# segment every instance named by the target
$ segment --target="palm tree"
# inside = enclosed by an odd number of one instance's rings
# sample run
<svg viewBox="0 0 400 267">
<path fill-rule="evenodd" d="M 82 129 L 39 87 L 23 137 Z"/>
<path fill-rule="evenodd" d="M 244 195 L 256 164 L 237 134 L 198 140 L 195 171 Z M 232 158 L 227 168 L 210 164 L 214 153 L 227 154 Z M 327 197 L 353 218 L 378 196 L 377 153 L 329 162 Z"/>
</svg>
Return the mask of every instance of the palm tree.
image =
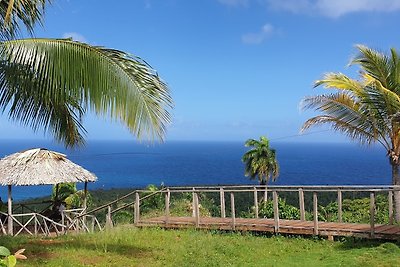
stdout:
<svg viewBox="0 0 400 267">
<path fill-rule="evenodd" d="M 334 93 L 308 97 L 303 100 L 302 104 L 304 109 L 313 109 L 323 114 L 308 119 L 304 124 L 301 130 L 305 130 L 315 125 L 327 124 L 332 126 L 333 130 L 343 133 L 354 140 L 364 144 L 378 143 L 386 149 L 388 158 L 392 169 L 392 185 L 400 185 L 399 165 L 400 149 L 400 60 L 397 52 L 393 47 L 388 55 L 362 45 L 358 45 L 359 54 L 349 63 L 359 65 L 361 70 L 361 76 L 359 80 L 352 79 L 341 73 L 327 73 L 322 80 L 317 80 L 314 87 L 323 86 L 327 89 L 336 89 Z M 400 223 L 400 191 L 394 191 L 396 221 Z"/>
<path fill-rule="evenodd" d="M 258 179 L 261 185 L 267 185 L 272 176 L 272 181 L 275 181 L 279 174 L 279 166 L 278 162 L 276 158 L 276 153 L 275 149 L 270 148 L 269 144 L 269 140 L 265 137 L 261 136 L 259 141 L 254 139 L 248 139 L 245 143 L 245 147 L 251 147 L 251 149 L 244 154 L 241 161 L 245 163 L 245 175 L 250 177 L 250 179 Z"/>
<path fill-rule="evenodd" d="M 0 44 L 0 107 L 3 112 L 7 109 L 9 118 L 31 127 L 35 130 L 42 129 L 52 134 L 57 141 L 62 142 L 68 147 L 79 145 L 84 143 L 85 130 L 82 124 L 83 115 L 88 111 L 120 121 L 126 125 L 130 131 L 139 138 L 146 137 L 152 140 L 157 139 L 162 140 L 165 134 L 166 126 L 170 121 L 170 110 L 173 105 L 168 86 L 161 80 L 156 72 L 145 61 L 140 58 L 118 50 L 95 46 L 66 39 L 15 39 L 20 31 L 20 25 L 26 27 L 29 32 L 33 32 L 33 27 L 36 23 L 40 23 L 47 0 L 9 0 L 0 2 L 0 36 L 3 40 Z"/>
</svg>

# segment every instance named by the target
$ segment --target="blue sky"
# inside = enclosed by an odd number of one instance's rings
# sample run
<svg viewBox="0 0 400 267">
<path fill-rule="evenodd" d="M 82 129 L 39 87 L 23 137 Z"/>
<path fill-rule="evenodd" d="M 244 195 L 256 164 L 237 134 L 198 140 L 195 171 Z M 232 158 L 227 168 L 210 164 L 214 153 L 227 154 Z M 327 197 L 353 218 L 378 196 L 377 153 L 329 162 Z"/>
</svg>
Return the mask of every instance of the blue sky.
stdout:
<svg viewBox="0 0 400 267">
<path fill-rule="evenodd" d="M 322 93 L 324 89 L 312 89 L 313 81 L 330 71 L 341 72 L 357 77 L 357 67 L 347 67 L 350 57 L 356 53 L 354 44 L 362 44 L 385 51 L 392 47 L 400 49 L 400 37 L 398 33 L 400 6 L 400 0 L 207 0 L 145 0 L 105 2 L 96 0 L 56 0 L 51 8 L 47 9 L 44 27 L 37 27 L 36 36 L 58 38 L 71 36 L 76 40 L 126 51 L 142 57 L 154 67 L 162 78 L 170 86 L 175 103 L 173 121 L 168 130 L 167 140 L 236 140 L 240 141 L 265 135 L 273 140 L 292 141 L 342 141 L 347 140 L 337 134 L 326 132 L 291 138 L 280 138 L 298 134 L 302 124 L 313 112 L 300 112 L 299 103 L 305 96 Z M 122 124 L 89 115 L 83 120 L 88 132 L 87 139 L 134 139 Z M 3 114 L 0 118 L 0 138 L 43 138 L 51 140 L 51 136 L 33 132 L 7 120 Z"/>
</svg>

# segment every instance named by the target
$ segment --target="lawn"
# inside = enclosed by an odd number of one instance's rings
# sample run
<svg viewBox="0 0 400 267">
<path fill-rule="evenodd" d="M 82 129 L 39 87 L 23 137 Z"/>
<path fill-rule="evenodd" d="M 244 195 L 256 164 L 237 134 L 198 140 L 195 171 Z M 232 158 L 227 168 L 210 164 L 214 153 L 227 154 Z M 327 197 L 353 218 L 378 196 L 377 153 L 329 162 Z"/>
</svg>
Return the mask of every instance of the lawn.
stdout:
<svg viewBox="0 0 400 267">
<path fill-rule="evenodd" d="M 138 229 L 133 227 L 121 226 L 110 231 L 91 234 L 71 235 L 54 238 L 37 238 L 19 237 L 13 238 L 2 236 L 0 240 L 2 245 L 9 247 L 13 252 L 20 248 L 25 248 L 28 259 L 19 262 L 17 266 L 160 266 L 364 266 L 400 266 L 400 251 L 399 244 L 361 240 L 347 239 L 334 242 L 316 238 L 287 237 L 279 236 L 257 236 L 250 234 L 211 232 L 188 230 Z"/>
</svg>

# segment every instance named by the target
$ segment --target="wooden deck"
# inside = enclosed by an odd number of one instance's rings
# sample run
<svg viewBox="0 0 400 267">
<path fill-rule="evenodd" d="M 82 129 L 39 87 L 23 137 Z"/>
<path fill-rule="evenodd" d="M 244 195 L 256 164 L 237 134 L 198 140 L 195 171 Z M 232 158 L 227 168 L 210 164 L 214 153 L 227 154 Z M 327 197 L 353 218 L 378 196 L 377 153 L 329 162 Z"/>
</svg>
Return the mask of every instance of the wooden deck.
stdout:
<svg viewBox="0 0 400 267">
<path fill-rule="evenodd" d="M 279 220 L 279 227 L 275 225 L 274 219 L 262 219 L 240 218 L 235 218 L 235 223 L 233 224 L 232 218 L 201 217 L 198 223 L 194 217 L 168 217 L 162 216 L 154 218 L 142 219 L 136 224 L 140 227 L 157 226 L 167 228 L 187 228 L 210 229 L 244 231 L 250 231 L 276 233 L 308 235 L 317 235 L 330 237 L 337 236 L 350 236 L 366 238 L 400 240 L 400 226 L 396 225 L 382 225 L 376 224 L 372 232 L 369 224 L 340 223 L 332 222 L 318 222 L 317 229 L 314 226 L 314 221 L 286 220 Z"/>
</svg>

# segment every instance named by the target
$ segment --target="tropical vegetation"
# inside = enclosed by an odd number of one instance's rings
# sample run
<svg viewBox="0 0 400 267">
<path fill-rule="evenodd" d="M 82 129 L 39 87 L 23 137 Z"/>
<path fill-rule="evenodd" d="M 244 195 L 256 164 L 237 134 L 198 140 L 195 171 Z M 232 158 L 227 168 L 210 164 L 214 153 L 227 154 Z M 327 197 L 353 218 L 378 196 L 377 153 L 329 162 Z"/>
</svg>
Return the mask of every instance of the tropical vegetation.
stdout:
<svg viewBox="0 0 400 267">
<path fill-rule="evenodd" d="M 350 65 L 358 65 L 360 69 L 360 79 L 353 79 L 341 73 L 328 73 L 320 80 L 316 81 L 314 87 L 322 86 L 328 90 L 335 89 L 333 93 L 307 97 L 303 100 L 302 104 L 305 109 L 313 109 L 323 114 L 318 115 L 307 120 L 301 130 L 305 130 L 316 125 L 327 124 L 331 126 L 333 130 L 343 133 L 351 139 L 364 144 L 378 143 L 384 147 L 387 152 L 387 157 L 392 169 L 392 185 L 400 185 L 400 175 L 399 171 L 400 161 L 400 61 L 397 51 L 393 48 L 386 54 L 362 45 L 357 45 L 359 54 L 351 60 Z M 395 219 L 400 223 L 400 191 L 394 191 Z"/>
<path fill-rule="evenodd" d="M 83 116 L 89 111 L 124 123 L 137 138 L 147 137 L 152 140 L 162 140 L 165 134 L 166 126 L 170 121 L 170 110 L 173 105 L 168 86 L 163 82 L 155 71 L 141 58 L 122 51 L 87 44 L 69 39 L 48 39 L 42 38 L 16 39 L 24 29 L 33 34 L 35 24 L 41 24 L 45 8 L 52 1 L 48 0 L 8 0 L 0 2 L 0 108 L 3 112 L 7 111 L 9 118 L 37 130 L 41 129 L 52 134 L 55 139 L 69 147 L 83 144 L 86 131 L 83 125 Z"/>
<path fill-rule="evenodd" d="M 261 135 L 260 140 L 249 139 L 245 142 L 245 146 L 251 148 L 242 156 L 242 161 L 245 165 L 245 176 L 249 176 L 251 180 L 252 179 L 257 179 L 261 185 L 266 185 L 270 181 L 271 177 L 274 182 L 279 175 L 279 166 L 278 162 L 276 158 L 276 153 L 275 149 L 270 148 L 269 144 L 269 140 L 265 137 Z"/>
</svg>

